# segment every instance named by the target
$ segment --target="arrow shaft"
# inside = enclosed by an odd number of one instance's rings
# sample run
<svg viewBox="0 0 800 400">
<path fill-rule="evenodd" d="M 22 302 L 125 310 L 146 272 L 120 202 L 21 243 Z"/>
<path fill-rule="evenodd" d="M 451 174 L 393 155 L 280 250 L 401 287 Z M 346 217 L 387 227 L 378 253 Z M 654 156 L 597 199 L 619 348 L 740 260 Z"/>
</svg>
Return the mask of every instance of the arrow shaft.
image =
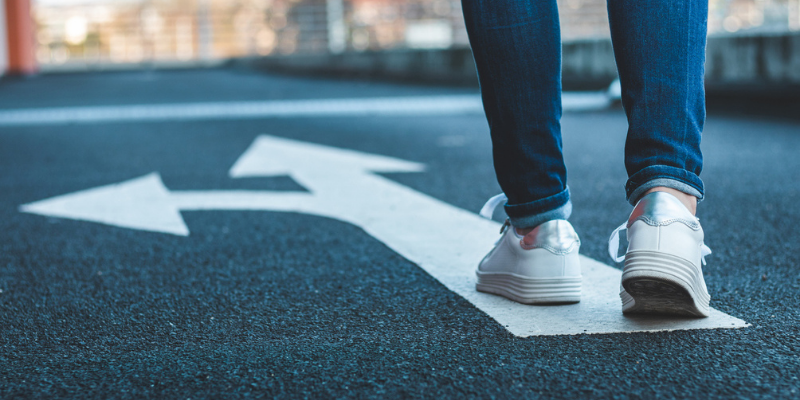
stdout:
<svg viewBox="0 0 800 400">
<path fill-rule="evenodd" d="M 183 211 L 206 210 L 257 210 L 310 212 L 315 214 L 317 199 L 310 193 L 253 191 L 237 190 L 235 191 L 178 191 L 170 192 L 170 200 L 177 208 Z"/>
<path fill-rule="evenodd" d="M 409 188 L 386 178 L 369 173 L 354 173 L 333 179 L 333 174 L 322 174 L 310 171 L 297 171 L 291 175 L 303 186 L 309 188 L 326 208 L 325 213 L 339 219 L 355 224 L 412 261 L 419 264 L 429 273 L 455 291 L 455 286 L 460 286 L 466 282 L 454 282 L 445 276 L 473 276 L 478 261 L 490 250 L 499 230 L 499 224 Z M 469 293 L 473 293 L 472 282 L 468 282 Z M 465 247 L 462 243 L 472 243 Z"/>
</svg>

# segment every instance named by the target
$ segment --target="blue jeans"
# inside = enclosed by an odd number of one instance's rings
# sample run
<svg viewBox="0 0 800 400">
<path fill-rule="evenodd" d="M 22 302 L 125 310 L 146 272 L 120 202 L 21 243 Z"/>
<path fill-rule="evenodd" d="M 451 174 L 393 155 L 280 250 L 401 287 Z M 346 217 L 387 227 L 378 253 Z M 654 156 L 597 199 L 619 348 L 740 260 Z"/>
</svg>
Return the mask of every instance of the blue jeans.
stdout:
<svg viewBox="0 0 800 400">
<path fill-rule="evenodd" d="M 501 187 L 509 199 L 505 209 L 513 225 L 522 228 L 534 227 L 550 219 L 567 219 L 572 210 L 567 182 L 567 173 L 563 159 L 560 127 L 561 107 L 561 50 L 559 20 L 556 0 L 462 0 L 463 11 L 479 77 L 484 107 L 491 131 L 495 170 Z M 704 195 L 703 183 L 699 177 L 702 167 L 700 143 L 705 116 L 705 99 L 703 83 L 708 7 L 707 0 L 607 0 L 613 46 L 622 88 L 622 101 L 629 123 L 625 152 L 625 164 L 628 174 L 626 197 L 632 205 L 649 189 L 659 186 L 670 187 L 702 199 Z"/>
</svg>

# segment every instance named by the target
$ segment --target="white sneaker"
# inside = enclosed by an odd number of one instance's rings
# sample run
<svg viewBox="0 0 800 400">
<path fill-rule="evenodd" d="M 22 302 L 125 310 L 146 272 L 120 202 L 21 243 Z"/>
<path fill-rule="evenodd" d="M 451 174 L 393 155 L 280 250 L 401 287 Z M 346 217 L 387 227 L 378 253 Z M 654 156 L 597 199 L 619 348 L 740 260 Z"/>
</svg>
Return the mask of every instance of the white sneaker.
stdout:
<svg viewBox="0 0 800 400">
<path fill-rule="evenodd" d="M 493 248 L 479 264 L 477 271 L 477 291 L 500 295 L 517 302 L 527 304 L 562 303 L 576 303 L 580 301 L 582 280 L 579 256 L 580 240 L 570 223 L 565 220 L 551 220 L 536 227 L 527 236 L 532 239 L 526 244 L 507 219 L 501 230 L 502 235 Z"/>
<path fill-rule="evenodd" d="M 705 256 L 712 252 L 703 242 L 704 234 L 698 219 L 675 197 L 665 192 L 653 192 L 643 197 L 636 205 L 628 221 L 616 229 L 609 240 L 609 254 L 618 262 L 625 261 L 622 277 L 620 294 L 623 313 L 664 314 L 704 317 L 709 315 L 709 296 L 700 265 L 705 263 Z M 619 232 L 627 228 L 628 248 L 624 256 L 617 256 L 619 244 Z"/>
</svg>

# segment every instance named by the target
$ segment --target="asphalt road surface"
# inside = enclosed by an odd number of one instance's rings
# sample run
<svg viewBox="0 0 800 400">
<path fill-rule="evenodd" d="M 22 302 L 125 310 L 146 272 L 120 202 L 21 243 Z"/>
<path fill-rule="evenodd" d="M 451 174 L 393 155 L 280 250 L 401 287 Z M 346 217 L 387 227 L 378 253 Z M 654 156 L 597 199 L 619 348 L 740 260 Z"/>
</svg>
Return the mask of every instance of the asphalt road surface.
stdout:
<svg viewBox="0 0 800 400">
<path fill-rule="evenodd" d="M 260 134 L 397 158 L 427 165 L 423 172 L 381 174 L 394 182 L 454 206 L 475 212 L 498 190 L 492 166 L 488 128 L 483 115 L 473 111 L 411 115 L 315 115 L 237 118 L 0 125 L 0 398 L 327 398 L 331 397 L 574 398 L 800 398 L 800 238 L 797 227 L 800 222 L 800 119 L 711 109 L 703 138 L 707 198 L 698 206 L 708 245 L 715 251 L 704 270 L 714 308 L 748 322 L 749 328 L 615 334 L 516 337 L 473 305 L 359 227 L 332 219 L 298 213 L 238 210 L 183 211 L 181 215 L 191 234 L 183 236 L 20 212 L 20 205 L 157 173 L 170 191 L 305 191 L 303 186 L 287 176 L 231 179 L 229 169 Z M 474 95 L 476 90 L 279 77 L 241 71 L 201 70 L 44 76 L 0 82 L 0 110 L 175 103 Z M 606 249 L 608 235 L 631 211 L 624 198 L 625 171 L 622 162 L 626 123 L 622 109 L 612 107 L 590 111 L 566 111 L 563 120 L 564 148 L 575 209 L 571 221 L 582 238 L 582 254 L 611 265 Z"/>
</svg>

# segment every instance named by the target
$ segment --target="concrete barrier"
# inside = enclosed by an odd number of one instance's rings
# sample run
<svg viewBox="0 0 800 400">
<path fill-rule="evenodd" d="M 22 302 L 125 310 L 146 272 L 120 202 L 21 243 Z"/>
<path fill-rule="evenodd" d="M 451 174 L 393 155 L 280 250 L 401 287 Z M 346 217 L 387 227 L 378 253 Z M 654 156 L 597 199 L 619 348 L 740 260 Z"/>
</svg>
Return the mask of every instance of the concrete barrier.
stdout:
<svg viewBox="0 0 800 400">
<path fill-rule="evenodd" d="M 464 85 L 473 85 L 478 83 L 470 50 L 466 48 L 437 50 L 411 50 L 407 49 L 337 54 L 276 56 L 242 59 L 233 62 L 283 73 L 340 76 Z M 774 91 L 800 95 L 800 32 L 769 35 L 745 36 L 740 35 L 714 36 L 708 39 L 706 70 L 706 80 L 709 90 L 722 90 L 734 88 L 738 91 Z M 563 76 L 565 90 L 588 90 L 606 87 L 617 75 L 612 46 L 609 39 L 567 41 L 563 45 Z"/>
<path fill-rule="evenodd" d="M 233 59 L 232 63 L 276 72 L 293 74 L 355 77 L 463 85 L 477 84 L 477 77 L 470 48 L 430 49 L 398 49 L 383 51 L 372 51 L 332 54 L 292 55 Z"/>
<path fill-rule="evenodd" d="M 752 36 L 732 36 L 711 38 L 708 42 L 706 68 L 707 81 L 740 83 L 755 82 L 800 83 L 800 32 L 792 34 Z"/>
</svg>

